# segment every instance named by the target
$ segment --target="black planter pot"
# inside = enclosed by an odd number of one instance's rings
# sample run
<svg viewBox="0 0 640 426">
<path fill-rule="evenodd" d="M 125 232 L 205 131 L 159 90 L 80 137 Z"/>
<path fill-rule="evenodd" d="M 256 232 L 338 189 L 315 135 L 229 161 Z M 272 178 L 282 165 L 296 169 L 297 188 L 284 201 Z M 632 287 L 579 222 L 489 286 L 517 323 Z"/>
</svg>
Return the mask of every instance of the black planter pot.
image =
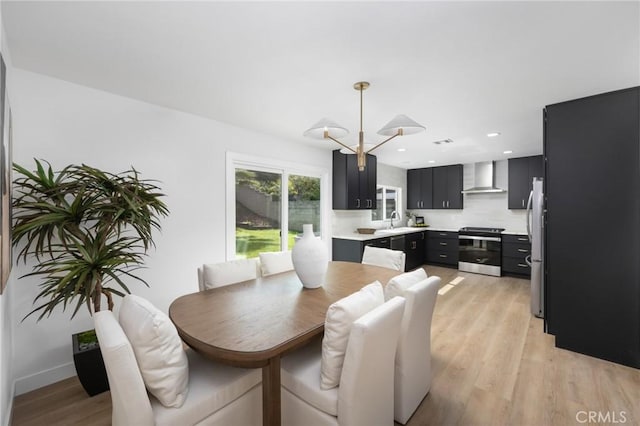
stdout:
<svg viewBox="0 0 640 426">
<path fill-rule="evenodd" d="M 74 362 L 77 375 L 82 385 L 89 396 L 93 396 L 101 393 L 109 389 L 109 385 L 106 371 L 100 349 L 94 330 L 90 330 L 72 335 L 73 353 Z"/>
</svg>

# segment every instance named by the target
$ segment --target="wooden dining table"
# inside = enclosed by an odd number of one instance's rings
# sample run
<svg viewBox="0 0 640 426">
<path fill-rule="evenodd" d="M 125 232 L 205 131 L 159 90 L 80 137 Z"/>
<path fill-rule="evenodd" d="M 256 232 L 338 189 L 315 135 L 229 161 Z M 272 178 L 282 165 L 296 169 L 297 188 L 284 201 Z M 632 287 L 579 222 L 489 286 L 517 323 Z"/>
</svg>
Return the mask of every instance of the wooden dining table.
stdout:
<svg viewBox="0 0 640 426">
<path fill-rule="evenodd" d="M 280 360 L 283 355 L 304 345 L 323 333 L 325 317 L 328 308 L 332 303 L 357 291 L 364 286 L 377 280 L 384 284 L 401 272 L 385 268 L 350 262 L 329 262 L 326 278 L 322 286 L 315 289 L 305 289 L 295 272 L 290 271 L 182 296 L 176 299 L 169 308 L 169 315 L 184 342 L 199 353 L 211 359 L 234 366 L 249 368 L 262 368 L 263 425 L 280 425 L 281 419 Z"/>
</svg>

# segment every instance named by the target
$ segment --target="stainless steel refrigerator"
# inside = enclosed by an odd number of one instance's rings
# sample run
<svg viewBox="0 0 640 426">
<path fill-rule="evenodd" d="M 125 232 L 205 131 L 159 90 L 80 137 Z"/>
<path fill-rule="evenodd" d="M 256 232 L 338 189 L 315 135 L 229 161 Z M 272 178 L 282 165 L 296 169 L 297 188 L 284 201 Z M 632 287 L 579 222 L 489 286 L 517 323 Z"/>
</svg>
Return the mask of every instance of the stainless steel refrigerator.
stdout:
<svg viewBox="0 0 640 426">
<path fill-rule="evenodd" d="M 538 177 L 533 177 L 533 188 L 529 197 L 526 217 L 528 234 L 531 245 L 531 254 L 527 256 L 526 261 L 531 268 L 531 313 L 537 317 L 544 318 L 544 270 L 543 266 L 544 234 L 544 210 L 543 187 L 543 179 Z"/>
</svg>

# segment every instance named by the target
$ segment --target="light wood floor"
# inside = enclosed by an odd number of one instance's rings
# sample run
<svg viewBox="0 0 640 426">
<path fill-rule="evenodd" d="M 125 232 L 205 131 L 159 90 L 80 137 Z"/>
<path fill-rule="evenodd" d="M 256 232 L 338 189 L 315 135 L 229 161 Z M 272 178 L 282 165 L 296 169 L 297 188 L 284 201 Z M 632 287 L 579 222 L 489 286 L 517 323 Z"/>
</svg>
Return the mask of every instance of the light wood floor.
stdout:
<svg viewBox="0 0 640 426">
<path fill-rule="evenodd" d="M 598 423 L 640 424 L 640 371 L 586 356 L 555 348 L 553 336 L 543 334 L 542 321 L 529 315 L 529 281 L 505 277 L 497 278 L 459 272 L 453 269 L 427 266 L 428 274 L 442 276 L 443 286 L 458 276 L 465 278 L 445 294 L 438 297 L 432 325 L 433 382 L 430 392 L 409 422 L 409 426 L 452 424 L 469 425 L 567 425 L 584 423 L 590 411 L 603 416 Z M 109 392 L 91 398 L 87 397 L 76 378 L 71 378 L 17 397 L 14 402 L 13 425 L 109 425 L 112 417 Z"/>
</svg>

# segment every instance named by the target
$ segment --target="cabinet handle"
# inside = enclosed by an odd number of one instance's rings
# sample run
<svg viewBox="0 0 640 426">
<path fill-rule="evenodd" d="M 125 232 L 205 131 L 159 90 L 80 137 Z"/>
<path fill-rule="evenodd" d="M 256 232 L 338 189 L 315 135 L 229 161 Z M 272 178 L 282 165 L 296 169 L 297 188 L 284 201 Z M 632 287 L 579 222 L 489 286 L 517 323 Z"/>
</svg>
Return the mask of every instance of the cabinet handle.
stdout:
<svg viewBox="0 0 640 426">
<path fill-rule="evenodd" d="M 530 251 L 526 249 L 518 249 L 518 252 L 524 253 L 528 253 Z"/>
<path fill-rule="evenodd" d="M 446 203 L 446 207 L 449 208 L 450 207 L 450 203 L 448 200 Z"/>
<path fill-rule="evenodd" d="M 447 233 L 439 233 L 440 236 L 447 236 Z"/>
<path fill-rule="evenodd" d="M 356 199 L 357 204 L 356 207 L 359 208 L 360 208 L 360 199 Z"/>
<path fill-rule="evenodd" d="M 529 267 L 528 266 L 527 264 L 518 263 L 517 266 L 525 268 Z"/>
<path fill-rule="evenodd" d="M 417 243 L 414 241 L 413 240 L 411 248 L 414 249 L 418 248 L 417 247 Z"/>
<path fill-rule="evenodd" d="M 525 203 L 524 199 L 522 199 L 522 200 L 522 205 L 523 209 L 525 206 L 524 202 Z"/>
<path fill-rule="evenodd" d="M 447 243 L 445 242 L 440 242 L 439 244 L 442 246 L 447 246 Z"/>
<path fill-rule="evenodd" d="M 443 254 L 440 254 L 439 257 L 443 258 L 447 258 L 447 255 Z"/>
<path fill-rule="evenodd" d="M 524 241 L 528 242 L 530 240 L 527 238 L 518 237 L 517 240 L 520 241 Z"/>
<path fill-rule="evenodd" d="M 445 201 L 442 201 L 442 206 L 444 209 L 445 205 Z"/>
</svg>

